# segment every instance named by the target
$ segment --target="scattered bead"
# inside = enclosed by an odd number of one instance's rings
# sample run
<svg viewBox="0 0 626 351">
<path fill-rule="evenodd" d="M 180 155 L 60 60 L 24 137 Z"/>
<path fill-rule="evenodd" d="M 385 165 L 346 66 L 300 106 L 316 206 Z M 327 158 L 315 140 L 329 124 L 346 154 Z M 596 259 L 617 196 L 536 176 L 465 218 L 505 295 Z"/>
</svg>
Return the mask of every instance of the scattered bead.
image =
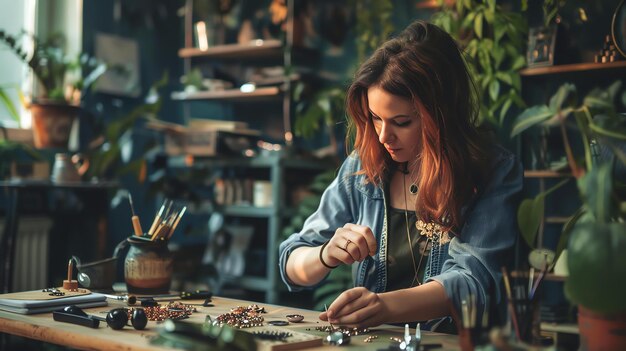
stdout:
<svg viewBox="0 0 626 351">
<path fill-rule="evenodd" d="M 378 338 L 379 337 L 375 335 L 371 335 L 367 337 L 364 340 L 365 343 L 371 343 L 372 341 L 373 340 Z"/>
<path fill-rule="evenodd" d="M 366 334 L 370 332 L 371 331 L 367 328 L 353 328 L 343 327 L 327 326 L 324 326 L 320 327 L 316 327 L 315 329 L 319 331 L 328 332 L 326 333 L 340 332 L 346 335 L 351 336 L 357 336 L 361 334 Z"/>
<path fill-rule="evenodd" d="M 225 324 L 237 328 L 249 328 L 263 325 L 264 318 L 259 314 L 266 313 L 265 308 L 262 308 L 255 304 L 246 307 L 240 306 L 233 308 L 230 313 L 226 313 L 218 316 L 216 319 L 217 324 L 221 325 Z"/>
</svg>

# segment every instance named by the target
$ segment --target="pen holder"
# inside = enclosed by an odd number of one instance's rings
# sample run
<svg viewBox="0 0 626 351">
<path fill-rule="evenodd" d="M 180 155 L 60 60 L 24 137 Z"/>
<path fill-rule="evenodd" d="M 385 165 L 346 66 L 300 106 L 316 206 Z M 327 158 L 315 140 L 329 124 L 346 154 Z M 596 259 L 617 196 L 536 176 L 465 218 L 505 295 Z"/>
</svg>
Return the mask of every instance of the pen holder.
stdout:
<svg viewBox="0 0 626 351">
<path fill-rule="evenodd" d="M 167 245 L 167 241 L 161 240 L 151 241 L 143 237 L 131 236 L 126 240 L 130 245 L 124 264 L 124 274 L 128 292 L 136 294 L 160 294 L 169 293 L 173 271 L 172 256 Z"/>
</svg>

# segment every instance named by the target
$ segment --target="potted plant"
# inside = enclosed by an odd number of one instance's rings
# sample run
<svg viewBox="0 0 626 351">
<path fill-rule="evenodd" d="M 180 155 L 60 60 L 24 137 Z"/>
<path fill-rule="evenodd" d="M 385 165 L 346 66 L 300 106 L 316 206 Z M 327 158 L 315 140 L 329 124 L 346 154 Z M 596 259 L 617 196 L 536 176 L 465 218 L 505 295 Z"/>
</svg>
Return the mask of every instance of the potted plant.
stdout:
<svg viewBox="0 0 626 351">
<path fill-rule="evenodd" d="M 31 69 L 38 83 L 37 95 L 29 98 L 25 103 L 32 113 L 34 140 L 36 147 L 41 148 L 49 147 L 66 148 L 69 137 L 69 133 L 74 120 L 80 111 L 80 102 L 82 93 L 87 89 L 107 70 L 107 66 L 86 54 L 80 54 L 76 57 L 71 57 L 65 54 L 63 48 L 64 44 L 63 37 L 59 35 L 52 36 L 46 40 L 42 40 L 33 35 L 28 35 L 24 33 L 14 36 L 0 30 L 0 41 Z M 33 50 L 30 56 L 20 47 L 21 39 L 27 36 L 33 41 Z"/>
<path fill-rule="evenodd" d="M 617 107 L 626 101 L 626 93 L 620 94 L 622 84 L 618 81 L 605 90 L 595 89 L 579 105 L 576 98 L 576 87 L 568 83 L 563 85 L 552 98 L 549 105 L 534 106 L 523 112 L 514 123 L 512 136 L 528 128 L 538 125 L 557 125 L 561 131 L 569 168 L 577 180 L 577 185 L 583 206 L 564 227 L 560 248 L 567 246 L 567 263 L 569 274 L 565 283 L 565 293 L 568 299 L 579 307 L 579 326 L 583 344 L 590 350 L 611 349 L 626 349 L 626 286 L 626 254 L 626 183 L 626 115 L 617 113 Z M 570 115 L 574 117 L 576 129 L 581 137 L 584 155 L 579 162 L 572 149 L 566 130 Z M 536 222 L 532 211 L 519 211 L 518 218 L 520 224 Z M 537 195 L 542 201 L 546 194 Z"/>
</svg>

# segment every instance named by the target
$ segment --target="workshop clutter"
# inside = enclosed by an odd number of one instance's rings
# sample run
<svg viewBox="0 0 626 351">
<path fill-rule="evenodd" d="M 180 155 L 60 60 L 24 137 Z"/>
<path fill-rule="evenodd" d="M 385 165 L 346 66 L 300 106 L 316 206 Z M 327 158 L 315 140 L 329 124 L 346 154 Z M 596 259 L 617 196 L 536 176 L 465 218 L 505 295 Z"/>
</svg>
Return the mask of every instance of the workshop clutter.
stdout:
<svg viewBox="0 0 626 351">
<path fill-rule="evenodd" d="M 187 206 L 182 206 L 171 200 L 165 200 L 154 218 L 148 231 L 144 233 L 139 217 L 135 214 L 132 198 L 129 193 L 129 201 L 131 209 L 131 222 L 135 233 L 125 240 L 130 246 L 124 262 L 124 275 L 128 293 L 151 294 L 160 294 L 169 292 L 173 270 L 173 260 L 172 255 L 168 247 L 168 243 L 186 210 Z"/>
</svg>

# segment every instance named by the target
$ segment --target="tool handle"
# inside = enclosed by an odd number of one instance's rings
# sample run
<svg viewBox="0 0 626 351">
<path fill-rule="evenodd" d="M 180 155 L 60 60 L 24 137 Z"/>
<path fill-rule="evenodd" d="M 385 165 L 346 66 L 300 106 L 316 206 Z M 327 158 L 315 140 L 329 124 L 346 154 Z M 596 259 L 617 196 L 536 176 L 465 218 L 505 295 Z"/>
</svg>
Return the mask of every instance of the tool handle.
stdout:
<svg viewBox="0 0 626 351">
<path fill-rule="evenodd" d="M 181 292 L 180 297 L 183 300 L 204 299 L 208 299 L 212 298 L 212 292 L 208 291 L 196 290 L 197 291 L 187 292 L 188 291 Z"/>
<path fill-rule="evenodd" d="M 160 218 L 158 215 L 154 220 L 148 232 L 148 234 L 152 236 L 160 220 Z"/>
<path fill-rule="evenodd" d="M 142 228 L 138 216 L 134 215 L 131 219 L 132 221 L 134 232 L 136 236 L 142 236 L 143 234 Z"/>
<path fill-rule="evenodd" d="M 81 316 L 73 314 L 62 312 L 64 311 L 53 311 L 53 318 L 55 321 L 75 324 L 92 328 L 99 328 L 99 320 L 93 318 L 89 316 Z"/>
</svg>

